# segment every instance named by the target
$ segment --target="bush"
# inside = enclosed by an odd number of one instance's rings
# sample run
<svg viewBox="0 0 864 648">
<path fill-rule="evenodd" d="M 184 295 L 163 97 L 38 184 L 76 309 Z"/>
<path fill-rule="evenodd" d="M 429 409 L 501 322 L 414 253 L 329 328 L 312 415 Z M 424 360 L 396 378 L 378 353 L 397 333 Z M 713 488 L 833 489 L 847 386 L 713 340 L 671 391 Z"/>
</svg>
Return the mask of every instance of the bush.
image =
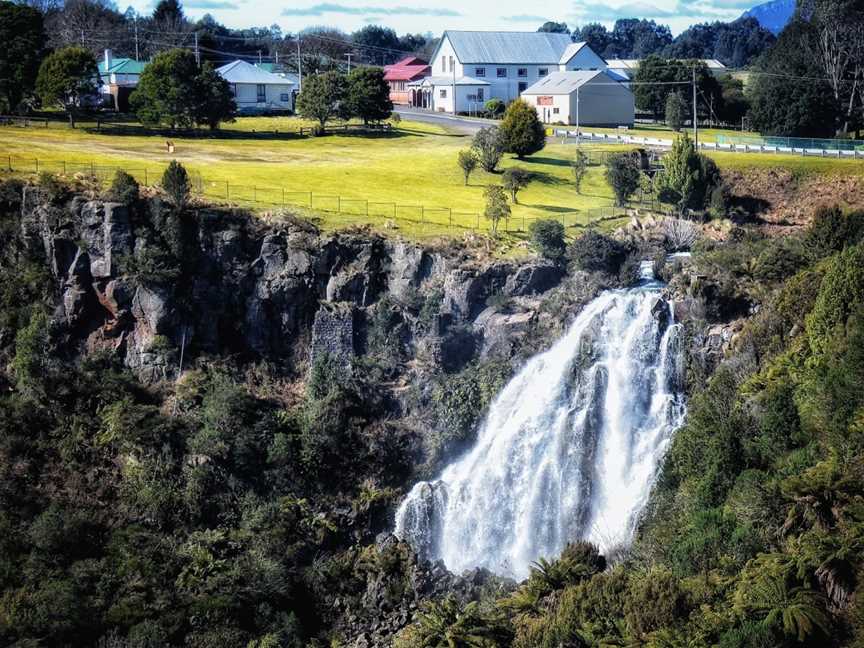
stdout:
<svg viewBox="0 0 864 648">
<path fill-rule="evenodd" d="M 806 320 L 808 336 L 811 346 L 817 354 L 826 349 L 836 328 L 845 324 L 857 304 L 864 302 L 864 244 L 845 250 L 829 260 L 826 271 L 814 308 Z"/>
<path fill-rule="evenodd" d="M 506 169 L 502 177 L 504 187 L 510 194 L 513 204 L 518 204 L 518 192 L 529 184 L 532 175 L 527 171 L 518 167 L 513 167 Z"/>
<path fill-rule="evenodd" d="M 69 190 L 67 186 L 59 180 L 57 176 L 51 173 L 42 171 L 38 177 L 38 182 L 39 186 L 44 192 L 49 201 L 53 203 L 58 203 L 63 201 L 69 194 Z"/>
<path fill-rule="evenodd" d="M 809 252 L 814 259 L 819 259 L 840 251 L 846 246 L 858 244 L 864 232 L 864 212 L 854 212 L 846 214 L 837 206 L 831 207 L 823 206 L 816 211 L 805 235 L 805 244 Z"/>
<path fill-rule="evenodd" d="M 590 229 L 571 244 L 570 253 L 572 259 L 579 269 L 589 272 L 602 272 L 617 275 L 628 255 L 629 251 L 626 246 L 611 238 Z"/>
<path fill-rule="evenodd" d="M 135 202 L 139 199 L 140 188 L 139 184 L 134 177 L 122 170 L 118 170 L 115 174 L 110 188 L 108 192 L 108 196 L 110 200 L 124 204 L 129 205 Z"/>
<path fill-rule="evenodd" d="M 185 168 L 175 160 L 172 160 L 162 176 L 162 187 L 173 203 L 178 210 L 182 210 L 188 202 L 191 190 L 187 172 Z"/>
<path fill-rule="evenodd" d="M 475 134 L 472 143 L 472 147 L 476 154 L 481 167 L 486 171 L 490 173 L 495 171 L 502 156 L 505 146 L 501 132 L 496 126 L 482 129 Z"/>
<path fill-rule="evenodd" d="M 520 159 L 537 152 L 545 148 L 546 136 L 545 129 L 539 119 L 536 109 L 523 100 L 517 99 L 508 106 L 501 124 L 501 129 L 507 152 L 513 153 Z"/>
<path fill-rule="evenodd" d="M 692 222 L 681 219 L 668 219 L 663 223 L 664 242 L 667 250 L 674 252 L 679 251 L 690 250 L 698 239 L 699 234 L 699 230 Z"/>
<path fill-rule="evenodd" d="M 611 155 L 607 158 L 605 176 L 616 197 L 616 205 L 625 206 L 629 198 L 640 186 L 640 170 L 632 154 L 625 152 Z"/>
<path fill-rule="evenodd" d="M 529 227 L 529 233 L 534 247 L 539 254 L 548 259 L 555 261 L 559 260 L 563 257 L 566 250 L 565 237 L 565 228 L 561 222 L 549 219 L 540 219 L 532 222 Z"/>
<path fill-rule="evenodd" d="M 500 116 L 504 113 L 506 108 L 505 103 L 501 100 L 497 98 L 489 99 L 485 104 L 485 109 L 491 118 L 496 118 Z"/>
</svg>

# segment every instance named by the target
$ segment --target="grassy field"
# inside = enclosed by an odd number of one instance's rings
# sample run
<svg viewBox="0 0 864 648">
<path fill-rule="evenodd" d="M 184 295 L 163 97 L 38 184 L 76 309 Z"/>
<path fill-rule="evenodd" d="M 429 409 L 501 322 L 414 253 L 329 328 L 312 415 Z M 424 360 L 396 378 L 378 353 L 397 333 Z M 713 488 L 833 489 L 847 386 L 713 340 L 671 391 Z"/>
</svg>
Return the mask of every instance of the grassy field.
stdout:
<svg viewBox="0 0 864 648">
<path fill-rule="evenodd" d="M 106 173 L 113 167 L 123 168 L 153 185 L 170 159 L 178 159 L 199 179 L 204 195 L 210 200 L 268 210 L 284 203 L 297 206 L 327 229 L 365 222 L 396 229 L 409 236 L 438 235 L 455 227 L 488 229 L 489 225 L 482 217 L 484 186 L 500 183 L 500 176 L 477 171 L 467 187 L 456 164 L 457 152 L 470 145 L 470 138 L 436 125 L 404 121 L 390 133 L 367 134 L 341 133 L 318 138 L 299 137 L 294 133 L 307 122 L 291 117 L 241 118 L 213 136 L 205 132 L 195 137 L 171 137 L 176 151 L 169 155 L 164 136 L 121 133 L 87 128 L 70 129 L 67 125 L 0 127 L 0 170 L 11 164 L 17 172 L 33 172 L 38 170 L 73 173 L 95 167 Z M 507 229 L 523 230 L 536 218 L 560 218 L 570 230 L 612 213 L 612 195 L 600 166 L 591 167 L 580 196 L 573 187 L 570 163 L 576 152 L 573 144 L 550 143 L 543 152 L 520 162 L 506 155 L 501 168 L 520 165 L 535 176 L 531 185 L 520 193 Z M 814 173 L 864 173 L 861 161 L 750 154 L 709 153 L 724 168 L 779 167 Z M 632 147 L 589 146 L 591 152 L 628 149 Z"/>
<path fill-rule="evenodd" d="M 164 137 L 73 129 L 57 124 L 47 128 L 11 126 L 0 128 L 0 156 L 11 156 L 14 169 L 35 171 L 37 158 L 40 171 L 84 171 L 88 166 L 125 168 L 143 180 L 145 167 L 151 184 L 163 166 L 174 157 L 202 178 L 205 196 L 249 205 L 255 198 L 261 207 L 281 203 L 284 188 L 287 202 L 309 206 L 309 192 L 313 192 L 313 211 L 345 211 L 339 218 L 332 214 L 323 217 L 325 227 L 367 218 L 383 221 L 397 213 L 398 221 L 413 219 L 475 227 L 483 207 L 484 185 L 500 182 L 500 176 L 477 171 L 467 187 L 455 162 L 458 150 L 468 147 L 471 139 L 434 125 L 404 122 L 390 133 L 366 135 L 341 133 L 318 138 L 302 138 L 289 134 L 303 123 L 293 118 L 240 118 L 219 136 L 171 137 L 176 151 L 169 155 Z M 575 152 L 570 146 L 552 145 L 539 154 L 521 162 L 506 156 L 501 168 L 518 164 L 533 173 L 533 183 L 520 193 L 509 228 L 522 228 L 535 218 L 562 218 L 569 227 L 587 222 L 612 205 L 612 195 L 599 166 L 591 168 L 580 196 L 574 191 L 569 163 Z M 481 217 L 481 228 L 488 227 Z M 0 167 L 8 164 L 0 158 Z"/>
</svg>

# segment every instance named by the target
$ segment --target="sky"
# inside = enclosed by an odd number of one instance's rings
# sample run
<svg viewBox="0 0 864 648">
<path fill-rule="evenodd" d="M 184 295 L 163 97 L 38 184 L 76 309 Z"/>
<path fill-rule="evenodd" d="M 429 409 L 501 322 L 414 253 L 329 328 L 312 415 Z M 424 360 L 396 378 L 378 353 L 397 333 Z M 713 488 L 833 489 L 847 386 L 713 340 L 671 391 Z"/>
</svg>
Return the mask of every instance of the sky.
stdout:
<svg viewBox="0 0 864 648">
<path fill-rule="evenodd" d="M 747 9 L 764 0 L 698 0 L 689 2 L 682 0 L 591 0 L 584 2 L 569 0 L 493 0 L 340 0 L 292 0 L 288 3 L 280 0 L 187 0 L 182 3 L 188 17 L 198 18 L 208 13 L 227 26 L 235 28 L 277 24 L 286 32 L 295 32 L 308 26 L 324 25 L 338 28 L 349 33 L 369 24 L 378 24 L 393 28 L 398 34 L 431 32 L 437 35 L 447 29 L 534 31 L 546 20 L 565 21 L 571 28 L 590 22 L 600 22 L 611 26 L 617 18 L 648 18 L 670 26 L 675 35 L 697 22 L 736 19 Z M 151 0 L 139 0 L 131 5 L 142 14 L 150 13 L 155 3 Z"/>
</svg>

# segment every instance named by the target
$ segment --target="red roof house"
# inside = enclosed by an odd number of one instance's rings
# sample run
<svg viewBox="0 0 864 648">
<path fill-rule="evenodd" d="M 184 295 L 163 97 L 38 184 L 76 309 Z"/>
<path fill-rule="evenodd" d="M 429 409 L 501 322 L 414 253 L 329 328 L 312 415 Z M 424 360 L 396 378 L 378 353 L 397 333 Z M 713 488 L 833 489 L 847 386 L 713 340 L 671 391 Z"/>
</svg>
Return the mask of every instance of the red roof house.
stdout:
<svg viewBox="0 0 864 648">
<path fill-rule="evenodd" d="M 431 74 L 431 68 L 427 62 L 417 57 L 409 56 L 392 65 L 385 66 L 385 79 L 390 87 L 390 98 L 394 105 L 409 105 L 411 101 L 408 83 L 422 79 Z"/>
</svg>

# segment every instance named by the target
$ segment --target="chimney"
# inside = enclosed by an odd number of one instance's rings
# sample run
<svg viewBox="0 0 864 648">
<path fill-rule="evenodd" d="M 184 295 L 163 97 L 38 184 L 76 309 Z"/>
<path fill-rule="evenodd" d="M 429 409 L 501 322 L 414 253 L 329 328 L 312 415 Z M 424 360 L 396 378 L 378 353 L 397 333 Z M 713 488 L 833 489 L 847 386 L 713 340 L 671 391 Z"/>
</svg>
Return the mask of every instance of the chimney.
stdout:
<svg viewBox="0 0 864 648">
<path fill-rule="evenodd" d="M 107 73 L 110 70 L 112 63 L 113 58 L 111 49 L 105 49 L 104 51 L 105 69 Z"/>
</svg>

